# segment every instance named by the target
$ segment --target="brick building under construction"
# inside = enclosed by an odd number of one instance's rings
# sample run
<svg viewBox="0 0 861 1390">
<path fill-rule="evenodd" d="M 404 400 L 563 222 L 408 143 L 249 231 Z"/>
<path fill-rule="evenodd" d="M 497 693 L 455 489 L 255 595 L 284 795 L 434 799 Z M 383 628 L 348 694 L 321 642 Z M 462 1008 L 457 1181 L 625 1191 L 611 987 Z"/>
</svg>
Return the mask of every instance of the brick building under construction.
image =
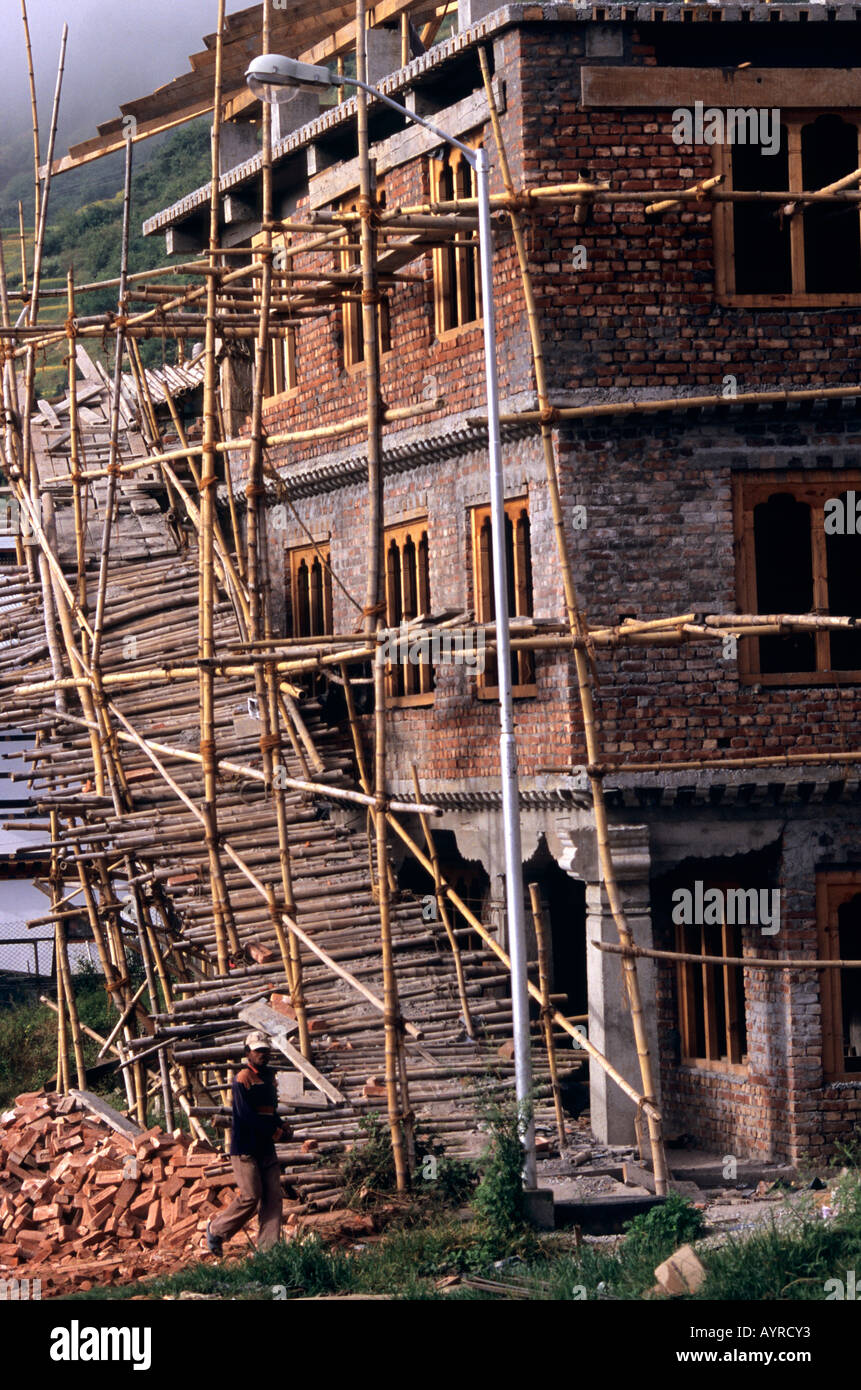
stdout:
<svg viewBox="0 0 861 1390">
<path fill-rule="evenodd" d="M 448 38 L 433 7 L 385 2 L 368 15 L 367 80 L 491 159 L 506 526 L 525 887 L 537 882 L 551 941 L 551 990 L 567 1018 L 588 1018 L 588 1042 L 630 1083 L 627 1095 L 592 1058 L 591 1129 L 604 1143 L 631 1143 L 641 1078 L 619 956 L 636 964 L 662 1130 L 724 1155 L 794 1161 L 831 1154 L 861 1118 L 861 812 L 855 741 L 859 727 L 861 551 L 854 506 L 861 489 L 861 389 L 854 382 L 861 303 L 861 74 L 845 63 L 859 25 L 854 5 L 503 5 L 461 0 Z M 353 653 L 367 615 L 369 492 L 366 325 L 357 230 L 364 216 L 355 96 L 327 107 L 303 92 L 272 109 L 271 164 L 260 144 L 261 107 L 242 86 L 243 65 L 260 50 L 260 7 L 229 20 L 217 200 L 208 185 L 152 218 L 143 229 L 189 263 L 217 247 L 223 266 L 274 265 L 269 290 L 221 290 L 217 312 L 241 327 L 265 306 L 271 327 L 261 390 L 251 338 L 218 332 L 221 427 L 216 515 L 256 548 L 265 561 L 269 629 L 260 617 L 259 647 L 284 655 L 329 653 L 288 671 L 323 736 L 351 757 L 374 733 L 369 652 Z M 403 806 L 403 824 L 420 840 L 416 793 L 439 810 L 432 825 L 441 875 L 496 941 L 506 947 L 484 365 L 473 171 L 458 152 L 373 100 L 367 107 L 382 439 L 382 622 L 388 629 L 468 631 L 489 645 L 479 669 L 426 647 L 419 660 L 390 660 L 385 673 L 386 794 Z M 345 9 L 310 18 L 300 4 L 292 30 L 275 9 L 272 49 L 332 64 L 356 43 Z M 431 901 L 436 880 L 396 835 L 390 843 L 397 893 Z M 175 85 L 127 107 L 143 136 L 194 105 Z M 606 809 L 613 876 L 638 955 L 620 943 L 594 818 L 596 794 Z M 579 626 L 571 626 L 547 458 L 552 460 Z M 584 740 L 583 667 L 594 703 L 598 761 Z M 150 434 L 154 496 L 164 510 L 157 459 L 177 442 Z M 120 146 L 117 121 L 70 162 Z M 459 920 L 457 937 L 467 955 L 484 943 Z"/>
</svg>

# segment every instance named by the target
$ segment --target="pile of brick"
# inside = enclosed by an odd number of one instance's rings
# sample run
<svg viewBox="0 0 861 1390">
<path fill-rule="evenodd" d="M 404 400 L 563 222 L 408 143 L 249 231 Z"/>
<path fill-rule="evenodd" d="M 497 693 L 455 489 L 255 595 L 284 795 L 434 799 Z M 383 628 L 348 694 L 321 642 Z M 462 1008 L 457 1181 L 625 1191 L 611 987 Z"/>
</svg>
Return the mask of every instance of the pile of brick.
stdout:
<svg viewBox="0 0 861 1390">
<path fill-rule="evenodd" d="M 167 1133 L 158 1126 L 135 1135 L 116 1132 L 101 1119 L 82 1110 L 74 1097 L 32 1092 L 16 1098 L 14 1108 L 0 1115 L 0 1278 L 25 1277 L 41 1279 L 43 1297 L 171 1271 L 200 1256 L 205 1222 L 231 1201 L 236 1191 L 233 1177 L 214 1148 L 177 1130 Z M 235 1239 L 236 1254 L 249 1250 L 245 1239 Z"/>
<path fill-rule="evenodd" d="M 219 1150 L 178 1130 L 167 1133 L 159 1127 L 136 1133 L 118 1132 L 101 1118 L 84 1110 L 74 1096 L 37 1092 L 17 1096 L 13 1109 L 0 1114 L 0 1279 L 39 1279 L 43 1298 L 170 1273 L 203 1256 L 205 1223 L 233 1200 L 236 1190 L 233 1174 Z M 323 1240 L 349 1243 L 375 1233 L 375 1219 L 342 1208 L 315 1213 L 312 1202 L 284 1200 L 285 1239 L 314 1234 Z M 255 1222 L 223 1245 L 227 1258 L 250 1254 Z"/>
</svg>

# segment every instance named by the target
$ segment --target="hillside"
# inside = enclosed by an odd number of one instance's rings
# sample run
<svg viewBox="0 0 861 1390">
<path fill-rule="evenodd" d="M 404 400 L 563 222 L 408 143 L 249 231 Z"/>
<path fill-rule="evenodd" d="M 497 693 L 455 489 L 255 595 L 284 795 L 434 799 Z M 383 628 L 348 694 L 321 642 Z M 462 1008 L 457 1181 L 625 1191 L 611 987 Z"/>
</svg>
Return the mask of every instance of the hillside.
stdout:
<svg viewBox="0 0 861 1390">
<path fill-rule="evenodd" d="M 117 276 L 119 269 L 122 222 L 122 164 L 111 161 L 115 171 L 109 196 L 81 205 L 72 205 L 61 195 L 65 178 L 76 178 L 75 174 L 60 177 L 51 193 L 42 286 L 45 290 L 64 287 L 70 266 L 79 284 Z M 130 268 L 132 272 L 153 268 L 166 261 L 164 240 L 160 237 L 144 238 L 141 233 L 143 220 L 209 179 L 210 155 L 209 126 L 204 120 L 175 131 L 155 148 L 133 174 L 131 211 Z M 13 303 L 16 289 L 20 297 L 20 259 L 17 224 L 7 213 L 2 232 Z M 39 364 L 38 393 L 46 397 L 64 388 L 65 374 L 62 365 L 63 349 L 58 349 Z M 109 289 L 88 294 L 77 306 L 80 314 L 99 313 L 116 307 L 116 289 Z M 63 320 L 66 311 L 64 301 L 46 301 L 42 317 Z M 162 360 L 162 343 L 148 342 L 141 345 L 145 361 Z M 97 355 L 101 341 L 91 339 L 87 349 Z M 28 234 L 28 265 L 32 265 L 32 232 Z"/>
</svg>

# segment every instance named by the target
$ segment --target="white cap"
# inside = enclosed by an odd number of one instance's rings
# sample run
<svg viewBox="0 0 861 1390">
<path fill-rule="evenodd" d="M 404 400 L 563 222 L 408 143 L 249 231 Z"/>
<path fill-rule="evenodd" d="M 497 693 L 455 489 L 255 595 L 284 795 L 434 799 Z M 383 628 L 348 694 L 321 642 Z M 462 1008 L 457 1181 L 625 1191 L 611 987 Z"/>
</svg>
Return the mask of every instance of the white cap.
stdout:
<svg viewBox="0 0 861 1390">
<path fill-rule="evenodd" d="M 253 1050 L 267 1050 L 271 1051 L 271 1044 L 267 1035 L 260 1031 L 255 1031 L 246 1036 L 245 1043 L 246 1052 Z"/>
</svg>

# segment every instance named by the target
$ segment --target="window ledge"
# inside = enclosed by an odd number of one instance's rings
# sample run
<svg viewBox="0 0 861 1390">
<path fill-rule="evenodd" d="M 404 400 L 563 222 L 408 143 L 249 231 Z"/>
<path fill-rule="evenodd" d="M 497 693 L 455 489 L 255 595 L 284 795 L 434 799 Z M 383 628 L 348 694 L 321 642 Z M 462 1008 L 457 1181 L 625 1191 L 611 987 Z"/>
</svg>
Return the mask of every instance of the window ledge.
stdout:
<svg viewBox="0 0 861 1390">
<path fill-rule="evenodd" d="M 771 687 L 792 686 L 817 686 L 861 684 L 861 671 L 818 671 L 814 672 L 788 673 L 775 673 L 761 674 L 754 672 L 740 673 L 740 683 L 746 685 L 758 685 Z"/>
<path fill-rule="evenodd" d="M 425 706 L 432 706 L 435 701 L 435 692 L 426 693 L 403 696 L 386 696 L 385 705 L 387 709 L 405 708 Z"/>
<path fill-rule="evenodd" d="M 296 398 L 299 394 L 299 384 L 287 390 L 276 395 L 263 398 L 263 410 L 266 411 L 282 403 Z"/>
<path fill-rule="evenodd" d="M 719 306 L 729 308 L 766 308 L 787 309 L 827 307 L 848 307 L 861 305 L 861 293 L 813 293 L 795 294 L 787 292 L 782 294 L 716 294 L 715 301 Z"/>
<path fill-rule="evenodd" d="M 526 699 L 537 698 L 538 692 L 537 684 L 512 686 L 512 699 Z M 479 700 L 499 700 L 499 687 L 479 687 L 476 693 Z"/>
<path fill-rule="evenodd" d="M 721 1074 L 727 1074 L 745 1077 L 749 1076 L 749 1062 L 746 1060 L 740 1063 L 733 1063 L 726 1061 L 713 1059 L 683 1058 L 678 1069 L 697 1075 L 711 1072 Z"/>
<path fill-rule="evenodd" d="M 483 317 L 478 319 L 446 329 L 436 331 L 436 338 L 438 342 L 447 342 L 466 333 L 483 331 L 484 322 Z"/>
</svg>

